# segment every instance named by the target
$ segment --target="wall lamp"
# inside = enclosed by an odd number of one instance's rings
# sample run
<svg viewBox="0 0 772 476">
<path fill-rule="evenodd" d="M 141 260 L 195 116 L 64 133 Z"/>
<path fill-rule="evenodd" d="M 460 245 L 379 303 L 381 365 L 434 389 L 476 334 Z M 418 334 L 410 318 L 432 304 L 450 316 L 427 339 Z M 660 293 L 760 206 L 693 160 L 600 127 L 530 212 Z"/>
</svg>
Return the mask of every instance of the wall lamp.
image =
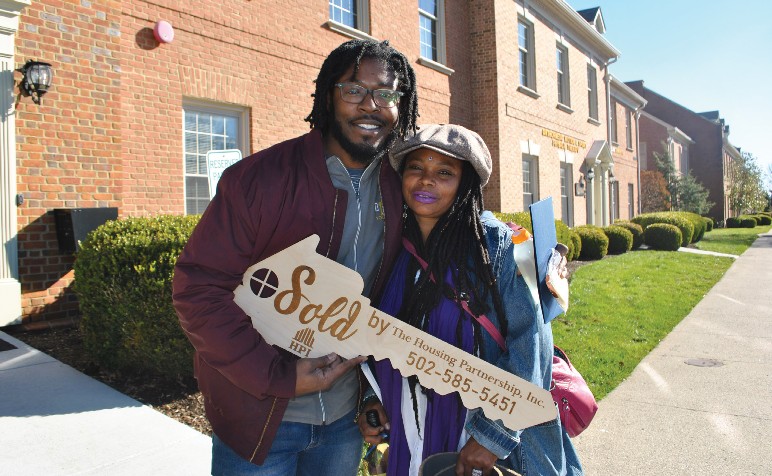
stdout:
<svg viewBox="0 0 772 476">
<path fill-rule="evenodd" d="M 17 70 L 21 72 L 23 76 L 21 81 L 20 88 L 25 94 L 31 96 L 34 104 L 40 104 L 41 98 L 47 91 L 51 84 L 52 80 L 52 71 L 51 64 L 43 62 L 28 60 L 23 67 Z"/>
</svg>

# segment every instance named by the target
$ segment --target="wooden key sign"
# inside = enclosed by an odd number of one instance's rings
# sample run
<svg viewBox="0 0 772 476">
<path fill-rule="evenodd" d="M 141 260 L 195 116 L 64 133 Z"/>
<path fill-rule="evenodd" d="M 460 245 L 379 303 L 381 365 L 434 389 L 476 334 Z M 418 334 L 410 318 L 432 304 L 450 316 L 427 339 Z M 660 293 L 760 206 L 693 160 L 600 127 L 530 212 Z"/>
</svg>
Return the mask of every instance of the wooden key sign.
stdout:
<svg viewBox="0 0 772 476">
<path fill-rule="evenodd" d="M 421 384 L 442 394 L 458 391 L 465 406 L 470 409 L 480 407 L 488 418 L 501 421 L 513 431 L 555 419 L 557 415 L 550 392 L 484 361 L 370 306 L 370 301 L 361 295 L 363 281 L 358 273 L 314 252 L 320 238 L 314 235 L 252 266 L 245 272 L 242 284 L 235 289 L 235 302 L 251 317 L 253 325 L 268 342 L 281 347 L 301 357 L 315 357 L 334 352 L 345 358 L 371 354 L 377 360 L 390 359 L 392 366 L 400 370 L 403 376 L 416 375 Z"/>
</svg>

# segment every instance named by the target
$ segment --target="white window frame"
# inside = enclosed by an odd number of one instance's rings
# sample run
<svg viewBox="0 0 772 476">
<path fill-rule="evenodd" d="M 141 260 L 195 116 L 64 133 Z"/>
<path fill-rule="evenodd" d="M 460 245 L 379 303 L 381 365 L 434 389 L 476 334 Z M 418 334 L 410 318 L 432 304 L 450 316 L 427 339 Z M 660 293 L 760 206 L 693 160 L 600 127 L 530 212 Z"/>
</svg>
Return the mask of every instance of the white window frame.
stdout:
<svg viewBox="0 0 772 476">
<path fill-rule="evenodd" d="M 596 122 L 599 120 L 598 93 L 597 71 L 594 66 L 588 63 L 587 66 L 588 94 L 588 118 Z"/>
<path fill-rule="evenodd" d="M 569 227 L 573 226 L 574 221 L 573 216 L 573 164 L 569 162 L 560 162 L 561 181 L 560 185 L 561 189 L 561 220 Z M 566 196 L 566 202 L 567 208 L 563 207 L 563 197 Z M 564 220 L 563 214 L 568 218 Z"/>
<path fill-rule="evenodd" d="M 527 154 L 522 154 L 522 173 L 523 191 L 522 198 L 524 211 L 531 204 L 537 202 L 539 198 L 538 167 L 538 158 L 539 157 Z M 528 177 L 529 179 L 527 183 L 525 180 L 525 176 L 526 172 L 525 167 L 525 163 L 529 163 Z M 531 203 L 527 203 L 526 196 L 530 194 L 531 198 Z M 526 192 L 526 183 L 530 186 L 530 191 Z"/>
<path fill-rule="evenodd" d="M 571 104 L 570 89 L 570 73 L 568 48 L 560 43 L 556 43 L 556 60 L 557 82 L 558 104 L 570 108 Z"/>
<path fill-rule="evenodd" d="M 628 219 L 632 219 L 635 215 L 634 185 L 634 184 L 628 182 L 628 215 L 629 213 Z"/>
<path fill-rule="evenodd" d="M 611 135 L 610 139 L 613 145 L 618 145 L 618 133 L 617 104 L 616 100 L 612 99 L 611 101 L 609 119 Z"/>
<path fill-rule="evenodd" d="M 420 0 L 419 3 L 419 39 L 421 30 L 420 21 L 422 17 L 431 21 L 435 29 L 436 45 L 436 56 L 434 57 L 423 55 L 423 43 L 420 43 L 419 48 L 421 52 L 419 59 L 443 65 L 447 64 L 446 49 L 445 26 L 445 0 L 435 0 L 437 8 L 437 16 L 420 8 Z"/>
<path fill-rule="evenodd" d="M 333 19 L 330 14 L 331 7 L 339 7 L 334 4 L 336 0 L 328 0 L 328 15 L 329 19 L 325 25 L 329 29 L 337 32 L 352 38 L 367 39 L 374 39 L 370 34 L 369 0 L 352 0 L 352 4 L 356 10 L 356 25 L 352 26 L 342 23 Z"/>
<path fill-rule="evenodd" d="M 248 151 L 250 122 L 249 110 L 245 107 L 235 105 L 219 103 L 193 98 L 183 98 L 182 117 L 182 140 L 183 148 L 181 156 L 181 164 L 183 180 L 183 206 L 185 215 L 189 214 L 187 207 L 188 193 L 187 189 L 186 178 L 192 176 L 200 177 L 204 174 L 187 174 L 186 167 L 185 116 L 186 112 L 193 111 L 222 116 L 235 117 L 238 121 L 238 134 L 237 147 L 241 152 L 243 157 L 249 156 Z"/>
<path fill-rule="evenodd" d="M 535 43 L 534 23 L 521 16 L 518 17 L 518 90 L 530 95 L 536 95 L 536 90 Z M 520 31 L 521 24 L 526 29 L 525 34 L 525 45 L 522 45 Z M 525 54 L 525 66 L 521 59 Z M 526 70 L 524 74 L 522 70 L 524 66 Z"/>
<path fill-rule="evenodd" d="M 632 111 L 629 107 L 625 107 L 625 125 L 626 149 L 632 151 L 633 149 L 632 123 Z"/>
</svg>

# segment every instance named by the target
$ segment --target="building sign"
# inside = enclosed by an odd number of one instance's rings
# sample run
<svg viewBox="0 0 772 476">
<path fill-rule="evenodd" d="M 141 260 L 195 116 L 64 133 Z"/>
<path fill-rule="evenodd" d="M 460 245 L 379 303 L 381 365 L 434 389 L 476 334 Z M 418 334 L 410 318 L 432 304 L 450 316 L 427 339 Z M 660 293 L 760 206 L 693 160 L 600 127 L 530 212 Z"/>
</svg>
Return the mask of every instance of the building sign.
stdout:
<svg viewBox="0 0 772 476">
<path fill-rule="evenodd" d="M 415 375 L 422 385 L 444 395 L 456 391 L 468 409 L 481 408 L 488 418 L 501 421 L 512 430 L 522 429 L 555 419 L 557 415 L 550 392 L 370 306 L 369 299 L 361 295 L 363 281 L 358 273 L 315 252 L 320 237 L 313 235 L 250 267 L 244 274 L 242 283 L 234 291 L 234 301 L 251 317 L 253 325 L 267 342 L 281 347 L 300 357 L 317 357 L 333 352 L 345 358 L 371 354 L 377 360 L 387 359 L 406 376 Z"/>
<path fill-rule="evenodd" d="M 241 151 L 237 149 L 229 149 L 227 150 L 212 150 L 207 152 L 206 156 L 206 160 L 208 172 L 209 194 L 210 201 L 215 196 L 217 184 L 224 170 L 231 165 L 241 160 L 242 156 Z"/>
<path fill-rule="evenodd" d="M 586 149 L 587 147 L 586 142 L 545 128 L 542 128 L 542 136 L 549 137 L 552 142 L 552 146 L 561 149 L 569 151 L 569 152 L 578 153 L 580 149 Z"/>
</svg>

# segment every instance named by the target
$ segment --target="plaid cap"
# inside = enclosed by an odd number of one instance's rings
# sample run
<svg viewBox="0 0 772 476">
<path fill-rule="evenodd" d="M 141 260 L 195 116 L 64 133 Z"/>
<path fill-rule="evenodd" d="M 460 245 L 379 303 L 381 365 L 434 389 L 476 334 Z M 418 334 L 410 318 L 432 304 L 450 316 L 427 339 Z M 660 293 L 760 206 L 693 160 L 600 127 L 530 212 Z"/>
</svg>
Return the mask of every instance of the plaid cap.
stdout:
<svg viewBox="0 0 772 476">
<path fill-rule="evenodd" d="M 492 160 L 489 150 L 481 137 L 476 133 L 460 125 L 448 124 L 432 124 L 419 126 L 417 133 L 402 141 L 398 140 L 389 153 L 390 163 L 395 170 L 399 172 L 405 157 L 411 152 L 420 148 L 427 148 L 457 159 L 470 162 L 480 177 L 482 186 L 486 185 L 492 172 Z"/>
</svg>

